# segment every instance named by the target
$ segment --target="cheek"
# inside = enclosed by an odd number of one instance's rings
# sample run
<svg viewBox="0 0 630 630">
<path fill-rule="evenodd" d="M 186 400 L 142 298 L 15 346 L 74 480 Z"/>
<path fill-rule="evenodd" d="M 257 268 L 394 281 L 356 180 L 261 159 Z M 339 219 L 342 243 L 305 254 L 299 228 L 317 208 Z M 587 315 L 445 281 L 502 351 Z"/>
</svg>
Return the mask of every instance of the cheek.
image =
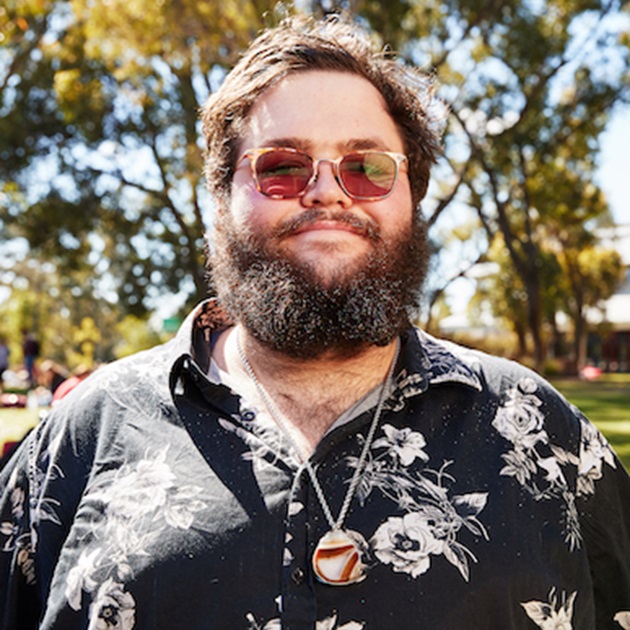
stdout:
<svg viewBox="0 0 630 630">
<path fill-rule="evenodd" d="M 249 218 L 252 214 L 254 209 L 254 205 L 252 202 L 252 194 L 243 187 L 234 187 L 233 185 L 230 198 L 229 211 L 235 223 L 240 224 L 248 222 Z"/>
<path fill-rule="evenodd" d="M 232 184 L 229 208 L 236 225 L 254 231 L 267 231 L 293 214 L 301 211 L 298 199 L 279 200 L 267 197 L 259 192 L 250 177 L 235 177 Z"/>
<path fill-rule="evenodd" d="M 254 184 L 250 181 L 241 183 L 235 180 L 232 186 L 229 208 L 235 224 L 241 227 L 248 225 L 255 225 L 261 222 L 261 217 L 265 215 L 265 200 L 256 189 Z"/>
<path fill-rule="evenodd" d="M 258 235 L 269 234 L 296 211 L 295 200 L 284 201 L 271 199 L 259 193 L 254 186 L 245 186 L 233 189 L 233 193 L 229 208 L 236 227 L 253 236 Z"/>
<path fill-rule="evenodd" d="M 408 188 L 398 189 L 389 197 L 378 205 L 378 220 L 384 233 L 391 235 L 410 230 L 413 222 L 413 206 L 410 192 Z"/>
</svg>

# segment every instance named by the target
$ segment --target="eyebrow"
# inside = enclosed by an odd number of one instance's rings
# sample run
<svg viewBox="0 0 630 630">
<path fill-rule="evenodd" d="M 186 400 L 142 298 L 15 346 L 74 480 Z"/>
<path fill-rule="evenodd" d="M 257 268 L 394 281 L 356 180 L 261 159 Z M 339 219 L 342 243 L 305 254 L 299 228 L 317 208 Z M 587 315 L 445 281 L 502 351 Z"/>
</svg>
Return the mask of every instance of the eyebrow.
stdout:
<svg viewBox="0 0 630 630">
<path fill-rule="evenodd" d="M 351 150 L 366 150 L 373 149 L 385 151 L 387 150 L 391 150 L 383 141 L 378 138 L 359 138 L 355 139 L 352 139 L 343 144 L 345 148 Z"/>
<path fill-rule="evenodd" d="M 302 138 L 294 137 L 282 137 L 269 140 L 264 142 L 264 147 L 283 148 L 291 148 L 307 152 L 312 149 L 313 143 L 310 141 Z"/>
<path fill-rule="evenodd" d="M 371 149 L 384 151 L 391 150 L 381 139 L 374 137 L 369 138 L 352 138 L 337 144 L 337 147 L 340 152 L 363 150 L 369 150 Z M 268 147 L 279 148 L 285 147 L 294 149 L 309 153 L 313 147 L 313 142 L 304 138 L 294 137 L 283 137 L 271 139 L 264 142 L 264 146 Z"/>
</svg>

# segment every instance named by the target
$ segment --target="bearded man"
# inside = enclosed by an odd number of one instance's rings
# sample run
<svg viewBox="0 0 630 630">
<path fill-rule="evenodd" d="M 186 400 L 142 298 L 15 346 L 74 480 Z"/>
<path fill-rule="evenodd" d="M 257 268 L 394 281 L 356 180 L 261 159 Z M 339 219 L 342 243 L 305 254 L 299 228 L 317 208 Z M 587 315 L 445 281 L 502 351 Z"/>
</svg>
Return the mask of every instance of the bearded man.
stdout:
<svg viewBox="0 0 630 630">
<path fill-rule="evenodd" d="M 427 239 L 420 206 L 438 150 L 442 114 L 430 80 L 373 49 L 359 29 L 340 19 L 319 22 L 289 20 L 259 37 L 203 108 L 207 178 L 218 207 L 208 266 L 216 296 L 193 311 L 172 342 L 100 370 L 66 397 L 27 441 L 4 472 L 0 564 L 3 628 L 88 629 L 328 629 L 595 628 L 630 627 L 630 481 L 597 429 L 538 376 L 517 365 L 432 338 L 411 324 L 427 265 Z"/>
</svg>

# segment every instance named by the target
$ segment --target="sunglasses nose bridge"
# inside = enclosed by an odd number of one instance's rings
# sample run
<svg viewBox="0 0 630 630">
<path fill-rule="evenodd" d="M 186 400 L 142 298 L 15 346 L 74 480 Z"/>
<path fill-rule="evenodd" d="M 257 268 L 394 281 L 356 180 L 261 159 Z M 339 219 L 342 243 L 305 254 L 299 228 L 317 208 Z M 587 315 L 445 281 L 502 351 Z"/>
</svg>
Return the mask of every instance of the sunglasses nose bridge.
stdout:
<svg viewBox="0 0 630 630">
<path fill-rule="evenodd" d="M 330 164 L 333 176 L 337 184 L 346 195 L 349 194 L 341 180 L 339 166 L 344 156 L 335 159 L 331 158 L 320 158 L 312 159 L 312 168 L 313 170 L 311 178 L 308 184 L 307 189 L 312 187 L 317 181 L 319 177 L 321 165 L 325 163 Z"/>
</svg>

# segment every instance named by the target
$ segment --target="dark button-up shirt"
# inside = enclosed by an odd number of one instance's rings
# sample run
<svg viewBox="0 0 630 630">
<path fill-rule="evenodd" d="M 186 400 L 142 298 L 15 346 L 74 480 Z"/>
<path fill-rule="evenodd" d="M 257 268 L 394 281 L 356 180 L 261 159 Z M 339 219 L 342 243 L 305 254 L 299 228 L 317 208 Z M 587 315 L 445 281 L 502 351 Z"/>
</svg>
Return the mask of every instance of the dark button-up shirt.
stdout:
<svg viewBox="0 0 630 630">
<path fill-rule="evenodd" d="M 214 338 L 226 325 L 216 304 L 208 301 L 191 315 L 171 342 L 102 368 L 63 400 L 26 440 L 0 478 L 0 627 L 23 630 L 244 629 L 328 630 L 389 629 L 557 629 L 630 628 L 630 482 L 625 471 L 600 433 L 540 377 L 515 364 L 434 339 L 415 328 L 406 332 L 381 418 L 344 525 L 364 541 L 367 577 L 347 587 L 322 584 L 313 576 L 312 553 L 329 526 L 307 471 L 294 456 L 278 428 L 253 405 L 222 383 L 209 358 Z M 371 392 L 341 417 L 309 458 L 333 514 L 337 516 L 368 432 L 378 392 Z"/>
</svg>

